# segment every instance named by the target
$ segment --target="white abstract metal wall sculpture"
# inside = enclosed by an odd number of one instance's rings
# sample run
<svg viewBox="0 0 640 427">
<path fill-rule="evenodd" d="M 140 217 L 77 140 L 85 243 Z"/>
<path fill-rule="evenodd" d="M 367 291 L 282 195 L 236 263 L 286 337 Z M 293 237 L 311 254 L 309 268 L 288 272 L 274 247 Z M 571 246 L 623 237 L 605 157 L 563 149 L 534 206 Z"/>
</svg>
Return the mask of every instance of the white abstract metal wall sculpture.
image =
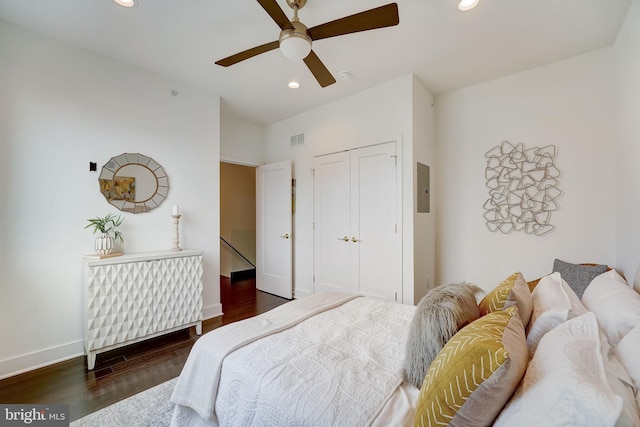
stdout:
<svg viewBox="0 0 640 427">
<path fill-rule="evenodd" d="M 557 148 L 553 145 L 525 149 L 522 143 L 513 146 L 508 140 L 486 152 L 487 164 L 485 175 L 490 198 L 484 203 L 486 226 L 492 232 L 498 231 L 507 234 L 515 230 L 538 236 L 546 235 L 556 228 L 551 223 L 551 214 L 558 209 L 557 199 L 562 195 L 558 180 L 561 174 L 555 163 Z"/>
</svg>

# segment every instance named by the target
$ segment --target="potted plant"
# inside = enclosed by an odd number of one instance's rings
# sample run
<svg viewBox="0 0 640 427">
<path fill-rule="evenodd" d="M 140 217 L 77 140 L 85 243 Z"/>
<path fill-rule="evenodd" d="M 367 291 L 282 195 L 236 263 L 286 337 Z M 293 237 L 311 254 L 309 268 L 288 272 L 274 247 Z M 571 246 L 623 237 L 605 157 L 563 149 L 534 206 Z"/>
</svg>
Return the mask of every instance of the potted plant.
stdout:
<svg viewBox="0 0 640 427">
<path fill-rule="evenodd" d="M 124 243 L 123 235 L 115 229 L 121 225 L 124 220 L 123 216 L 110 213 L 105 216 L 88 219 L 89 223 L 85 228 L 93 227 L 93 234 L 100 232 L 100 236 L 96 238 L 95 246 L 96 252 L 100 255 L 108 255 L 112 252 L 115 240 L 118 240 L 122 243 Z"/>
</svg>

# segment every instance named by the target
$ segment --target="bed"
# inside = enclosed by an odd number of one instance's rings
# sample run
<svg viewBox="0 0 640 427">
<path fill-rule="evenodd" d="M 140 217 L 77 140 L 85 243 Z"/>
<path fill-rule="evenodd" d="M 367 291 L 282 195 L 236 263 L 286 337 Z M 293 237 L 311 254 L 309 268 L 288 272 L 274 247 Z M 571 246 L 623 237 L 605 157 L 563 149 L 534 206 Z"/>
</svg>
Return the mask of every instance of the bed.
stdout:
<svg viewBox="0 0 640 427">
<path fill-rule="evenodd" d="M 208 332 L 195 343 L 170 399 L 175 403 L 172 426 L 313 426 L 524 425 L 639 426 L 640 363 L 635 360 L 640 344 L 640 297 L 615 270 L 604 271 L 579 264 L 555 265 L 553 273 L 529 283 L 516 271 L 479 300 L 479 318 L 462 328 L 448 341 L 430 365 L 420 388 L 405 382 L 405 359 L 411 326 L 419 312 L 415 307 L 363 296 L 325 292 L 289 302 L 266 313 Z"/>
</svg>

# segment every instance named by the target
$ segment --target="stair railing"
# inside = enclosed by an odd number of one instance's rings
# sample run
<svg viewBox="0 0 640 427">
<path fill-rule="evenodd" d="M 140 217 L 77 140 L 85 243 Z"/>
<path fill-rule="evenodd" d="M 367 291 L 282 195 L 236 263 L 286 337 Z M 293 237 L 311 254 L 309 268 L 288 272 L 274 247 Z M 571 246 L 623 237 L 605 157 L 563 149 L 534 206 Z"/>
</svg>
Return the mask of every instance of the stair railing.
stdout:
<svg viewBox="0 0 640 427">
<path fill-rule="evenodd" d="M 238 255 L 248 263 L 256 270 L 256 266 L 246 257 L 237 249 L 225 239 L 221 236 L 220 235 L 220 240 L 225 244 Z"/>
</svg>

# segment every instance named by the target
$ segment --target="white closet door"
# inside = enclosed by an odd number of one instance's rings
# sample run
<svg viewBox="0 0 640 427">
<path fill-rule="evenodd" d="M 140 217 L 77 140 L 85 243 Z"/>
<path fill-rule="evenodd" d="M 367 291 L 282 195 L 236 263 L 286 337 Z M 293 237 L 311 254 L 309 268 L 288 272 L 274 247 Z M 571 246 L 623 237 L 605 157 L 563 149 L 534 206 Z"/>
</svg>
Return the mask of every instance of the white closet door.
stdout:
<svg viewBox="0 0 640 427">
<path fill-rule="evenodd" d="M 316 157 L 314 161 L 315 178 L 314 183 L 314 275 L 316 292 L 327 291 L 356 292 L 357 288 L 351 283 L 350 262 L 351 240 L 350 223 L 350 157 L 348 151 L 334 154 Z"/>
<path fill-rule="evenodd" d="M 354 292 L 395 301 L 401 293 L 401 284 L 398 279 L 401 266 L 401 242 L 397 227 L 398 201 L 396 154 L 396 143 L 388 143 L 314 158 L 315 179 L 314 184 L 314 269 L 315 291 L 333 291 Z"/>
<path fill-rule="evenodd" d="M 397 230 L 396 146 L 395 142 L 378 145 L 351 151 L 351 231 L 352 235 L 351 250 L 351 272 L 352 281 L 358 283 L 358 291 L 364 295 L 383 298 L 389 300 L 396 300 L 399 293 L 397 279 L 400 266 L 399 237 Z"/>
</svg>

